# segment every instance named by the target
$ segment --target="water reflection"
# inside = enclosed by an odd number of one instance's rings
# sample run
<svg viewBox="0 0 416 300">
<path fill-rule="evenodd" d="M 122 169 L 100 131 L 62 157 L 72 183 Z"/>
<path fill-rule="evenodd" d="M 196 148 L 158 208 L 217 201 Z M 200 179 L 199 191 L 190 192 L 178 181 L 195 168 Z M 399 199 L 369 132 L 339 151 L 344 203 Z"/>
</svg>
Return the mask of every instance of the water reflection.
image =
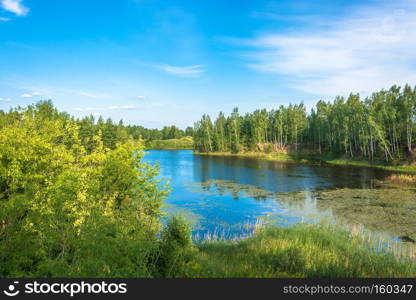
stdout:
<svg viewBox="0 0 416 300">
<path fill-rule="evenodd" d="M 245 225 L 254 223 L 266 218 L 275 220 L 279 226 L 287 226 L 300 221 L 315 222 L 322 220 L 336 221 L 348 224 L 362 224 L 375 231 L 385 232 L 398 236 L 416 237 L 416 201 L 414 192 L 408 191 L 375 189 L 375 182 L 391 174 L 391 172 L 376 169 L 341 166 L 317 166 L 261 160 L 250 158 L 245 158 L 193 155 L 191 151 L 177 151 L 152 150 L 144 158 L 151 163 L 159 162 L 162 177 L 171 179 L 172 192 L 167 201 L 171 208 L 176 207 L 199 221 L 194 227 L 194 234 L 202 236 L 210 232 L 225 232 L 229 235 L 246 233 Z"/>
<path fill-rule="evenodd" d="M 374 179 L 381 179 L 387 176 L 391 172 L 369 168 L 362 168 L 342 166 L 318 166 L 302 165 L 291 163 L 261 160 L 253 158 L 240 158 L 225 156 L 210 156 L 192 155 L 193 162 L 194 182 L 203 182 L 214 179 L 219 180 L 230 180 L 240 184 L 249 184 L 261 187 L 268 190 L 275 191 L 295 191 L 317 189 L 323 189 L 339 187 L 370 188 L 374 188 Z"/>
</svg>

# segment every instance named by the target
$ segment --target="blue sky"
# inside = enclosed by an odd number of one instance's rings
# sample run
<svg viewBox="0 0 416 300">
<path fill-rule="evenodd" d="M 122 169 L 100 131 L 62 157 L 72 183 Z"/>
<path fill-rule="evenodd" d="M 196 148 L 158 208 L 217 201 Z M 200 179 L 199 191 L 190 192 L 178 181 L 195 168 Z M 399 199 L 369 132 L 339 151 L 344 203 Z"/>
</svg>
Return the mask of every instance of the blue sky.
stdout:
<svg viewBox="0 0 416 300">
<path fill-rule="evenodd" d="M 365 95 L 393 84 L 416 83 L 416 0 L 383 1 L 325 0 L 318 1 L 174 0 L 0 0 L 0 109 L 26 105 L 42 99 L 52 99 L 57 107 L 79 117 L 92 114 L 150 127 L 159 127 L 174 124 L 183 128 L 197 120 L 205 112 L 215 117 L 220 110 L 228 114 L 237 105 L 242 113 L 259 108 L 272 108 L 283 104 L 304 102 L 309 108 L 320 99 L 329 100 L 355 91 Z"/>
</svg>

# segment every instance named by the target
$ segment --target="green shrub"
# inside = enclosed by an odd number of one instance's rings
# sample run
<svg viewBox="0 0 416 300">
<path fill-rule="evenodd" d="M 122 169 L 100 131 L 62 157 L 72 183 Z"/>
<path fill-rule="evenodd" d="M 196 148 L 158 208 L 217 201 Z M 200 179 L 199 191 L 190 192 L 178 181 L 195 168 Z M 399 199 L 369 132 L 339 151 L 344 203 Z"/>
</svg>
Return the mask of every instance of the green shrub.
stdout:
<svg viewBox="0 0 416 300">
<path fill-rule="evenodd" d="M 158 252 L 158 236 L 161 214 L 160 208 L 168 190 L 156 178 L 158 170 L 142 162 L 143 151 L 141 143 L 130 140 L 116 143 L 113 148 L 105 148 L 100 130 L 88 144 L 88 149 L 79 137 L 80 131 L 79 124 L 66 114 L 58 113 L 48 101 L 23 109 L 18 109 L 2 116 L 0 122 L 0 277 L 151 277 L 155 274 L 154 259 Z"/>
<path fill-rule="evenodd" d="M 273 145 L 270 143 L 268 143 L 265 148 L 265 152 L 268 153 L 272 153 L 274 149 L 273 150 Z"/>
<path fill-rule="evenodd" d="M 191 231 L 190 227 L 183 218 L 179 216 L 175 216 L 168 220 L 161 233 L 159 259 L 158 257 L 157 263 L 161 277 L 175 277 L 182 273 L 183 268 L 189 260 L 189 255 L 192 248 Z"/>
</svg>

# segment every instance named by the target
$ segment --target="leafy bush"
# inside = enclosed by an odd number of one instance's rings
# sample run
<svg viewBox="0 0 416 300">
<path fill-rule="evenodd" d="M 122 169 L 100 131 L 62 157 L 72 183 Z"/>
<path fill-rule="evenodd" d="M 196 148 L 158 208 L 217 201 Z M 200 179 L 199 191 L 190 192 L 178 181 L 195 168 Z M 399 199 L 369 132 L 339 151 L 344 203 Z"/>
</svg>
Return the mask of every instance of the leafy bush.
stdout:
<svg viewBox="0 0 416 300">
<path fill-rule="evenodd" d="M 114 148 L 105 148 L 100 132 L 88 142 L 88 151 L 79 136 L 79 124 L 66 114 L 57 112 L 50 102 L 42 102 L 24 109 L 16 109 L 0 117 L 0 277 L 18 277 L 22 276 L 45 277 L 120 277 L 153 276 L 158 272 L 153 261 L 159 252 L 157 234 L 160 228 L 161 206 L 168 190 L 156 179 L 158 170 L 142 162 L 142 144 L 130 140 L 116 143 Z"/>
<path fill-rule="evenodd" d="M 181 273 L 184 267 L 189 260 L 189 255 L 192 248 L 191 229 L 182 217 L 173 217 L 167 221 L 167 222 L 161 233 L 160 254 L 157 264 L 162 277 L 174 277 Z"/>
<path fill-rule="evenodd" d="M 271 143 L 268 143 L 265 148 L 265 152 L 268 153 L 272 153 L 274 151 L 273 146 Z"/>
</svg>

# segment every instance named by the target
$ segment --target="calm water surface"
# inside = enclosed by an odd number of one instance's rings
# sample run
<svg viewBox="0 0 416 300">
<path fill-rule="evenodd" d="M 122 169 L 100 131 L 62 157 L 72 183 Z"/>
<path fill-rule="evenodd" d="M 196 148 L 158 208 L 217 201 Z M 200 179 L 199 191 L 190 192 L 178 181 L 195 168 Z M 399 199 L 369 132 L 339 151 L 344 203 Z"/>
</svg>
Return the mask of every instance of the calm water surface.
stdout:
<svg viewBox="0 0 416 300">
<path fill-rule="evenodd" d="M 184 150 L 171 151 L 167 150 L 150 150 L 145 156 L 145 161 L 153 164 L 158 163 L 161 170 L 160 176 L 169 181 L 172 191 L 167 201 L 166 211 L 172 214 L 183 214 L 193 226 L 194 236 L 203 236 L 208 233 L 228 237 L 243 235 L 251 230 L 249 225 L 262 220 L 272 220 L 281 226 L 289 226 L 300 221 L 315 222 L 323 220 L 336 221 L 337 217 L 330 205 L 320 205 L 319 200 L 316 196 L 316 191 L 341 189 L 345 188 L 367 190 L 375 188 L 375 183 L 392 173 L 386 171 L 369 168 L 338 166 L 316 166 L 260 160 L 251 158 L 246 158 L 192 155 L 192 151 Z"/>
</svg>

